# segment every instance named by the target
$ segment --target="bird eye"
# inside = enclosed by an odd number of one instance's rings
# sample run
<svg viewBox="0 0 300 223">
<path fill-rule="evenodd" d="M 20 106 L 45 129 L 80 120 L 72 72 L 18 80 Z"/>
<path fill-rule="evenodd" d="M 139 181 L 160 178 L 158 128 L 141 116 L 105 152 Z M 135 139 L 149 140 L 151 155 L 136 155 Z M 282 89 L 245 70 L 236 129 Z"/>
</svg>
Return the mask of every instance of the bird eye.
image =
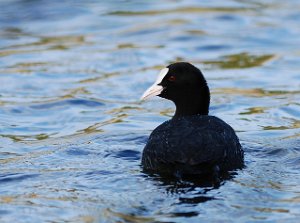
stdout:
<svg viewBox="0 0 300 223">
<path fill-rule="evenodd" d="M 176 80 L 176 77 L 172 75 L 167 79 L 172 82 Z"/>
</svg>

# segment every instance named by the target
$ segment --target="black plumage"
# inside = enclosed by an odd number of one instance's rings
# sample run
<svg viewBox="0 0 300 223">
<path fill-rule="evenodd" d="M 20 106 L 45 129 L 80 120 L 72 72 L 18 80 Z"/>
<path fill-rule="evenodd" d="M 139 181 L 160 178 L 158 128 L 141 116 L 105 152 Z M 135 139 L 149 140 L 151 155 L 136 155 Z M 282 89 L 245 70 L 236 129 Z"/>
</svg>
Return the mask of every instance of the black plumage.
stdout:
<svg viewBox="0 0 300 223">
<path fill-rule="evenodd" d="M 189 63 L 182 62 L 169 65 L 162 73 L 156 83 L 146 91 L 143 97 L 145 98 L 156 95 L 173 101 L 176 106 L 176 111 L 174 117 L 157 127 L 151 134 L 143 151 L 142 161 L 143 170 L 177 176 L 191 175 L 217 176 L 228 171 L 238 169 L 244 167 L 243 156 L 243 151 L 238 138 L 231 126 L 220 119 L 216 117 L 208 115 L 210 96 L 209 89 L 205 79 L 200 70 Z"/>
</svg>

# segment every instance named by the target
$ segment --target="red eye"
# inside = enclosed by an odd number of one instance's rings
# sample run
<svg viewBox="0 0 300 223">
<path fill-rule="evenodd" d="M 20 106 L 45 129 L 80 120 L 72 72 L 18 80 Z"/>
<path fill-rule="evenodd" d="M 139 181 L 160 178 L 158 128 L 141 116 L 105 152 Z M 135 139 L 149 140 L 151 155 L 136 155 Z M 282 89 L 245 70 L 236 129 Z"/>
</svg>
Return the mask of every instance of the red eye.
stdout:
<svg viewBox="0 0 300 223">
<path fill-rule="evenodd" d="M 172 82 L 176 80 L 176 77 L 172 75 L 167 79 Z"/>
</svg>

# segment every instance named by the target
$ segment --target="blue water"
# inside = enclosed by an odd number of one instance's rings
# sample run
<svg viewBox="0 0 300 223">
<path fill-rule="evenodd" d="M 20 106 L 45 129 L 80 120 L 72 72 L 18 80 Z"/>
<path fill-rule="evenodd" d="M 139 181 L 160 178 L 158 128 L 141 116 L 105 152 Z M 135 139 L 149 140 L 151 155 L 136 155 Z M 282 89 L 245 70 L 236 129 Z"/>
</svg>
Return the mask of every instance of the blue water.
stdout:
<svg viewBox="0 0 300 223">
<path fill-rule="evenodd" d="M 300 2 L 295 0 L 205 1 L 185 0 L 139 1 L 114 0 L 110 1 L 0 0 L 0 207 L 0 222 L 233 222 L 298 222 L 300 217 L 300 12 Z M 218 116 L 230 124 L 236 131 L 245 150 L 246 168 L 238 172 L 234 178 L 226 181 L 219 188 L 201 187 L 188 182 L 180 184 L 142 173 L 140 165 L 141 152 L 151 131 L 158 125 L 172 116 L 174 109 L 172 103 L 158 98 L 151 101 L 141 102 L 139 98 L 143 92 L 155 79 L 161 68 L 174 61 L 189 61 L 201 68 L 207 79 L 212 92 L 210 114 Z"/>
</svg>

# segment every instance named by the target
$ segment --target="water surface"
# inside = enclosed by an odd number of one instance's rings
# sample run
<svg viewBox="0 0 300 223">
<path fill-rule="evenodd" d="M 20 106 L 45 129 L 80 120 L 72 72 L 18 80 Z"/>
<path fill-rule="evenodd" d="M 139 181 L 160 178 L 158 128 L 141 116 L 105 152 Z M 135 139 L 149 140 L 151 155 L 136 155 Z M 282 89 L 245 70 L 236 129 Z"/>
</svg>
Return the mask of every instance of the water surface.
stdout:
<svg viewBox="0 0 300 223">
<path fill-rule="evenodd" d="M 300 10 L 300 2 L 295 0 L 231 1 L 165 0 L 161 1 L 69 1 L 1 0 L 0 5 L 0 166 L 0 222 L 230 222 L 234 219 L 240 222 L 297 222 L 300 216 L 300 64 Z M 154 81 L 161 67 L 176 61 L 189 61 L 201 68 L 207 79 L 212 92 L 211 114 L 220 117 L 234 127 L 245 149 L 246 168 L 238 172 L 234 178 L 224 182 L 220 188 L 200 187 L 188 182 L 183 183 L 167 182 L 159 178 L 142 173 L 140 165 L 141 152 L 151 131 L 158 125 L 172 116 L 174 109 L 172 103 L 159 99 L 143 102 L 139 101 L 141 94 Z"/>
</svg>

